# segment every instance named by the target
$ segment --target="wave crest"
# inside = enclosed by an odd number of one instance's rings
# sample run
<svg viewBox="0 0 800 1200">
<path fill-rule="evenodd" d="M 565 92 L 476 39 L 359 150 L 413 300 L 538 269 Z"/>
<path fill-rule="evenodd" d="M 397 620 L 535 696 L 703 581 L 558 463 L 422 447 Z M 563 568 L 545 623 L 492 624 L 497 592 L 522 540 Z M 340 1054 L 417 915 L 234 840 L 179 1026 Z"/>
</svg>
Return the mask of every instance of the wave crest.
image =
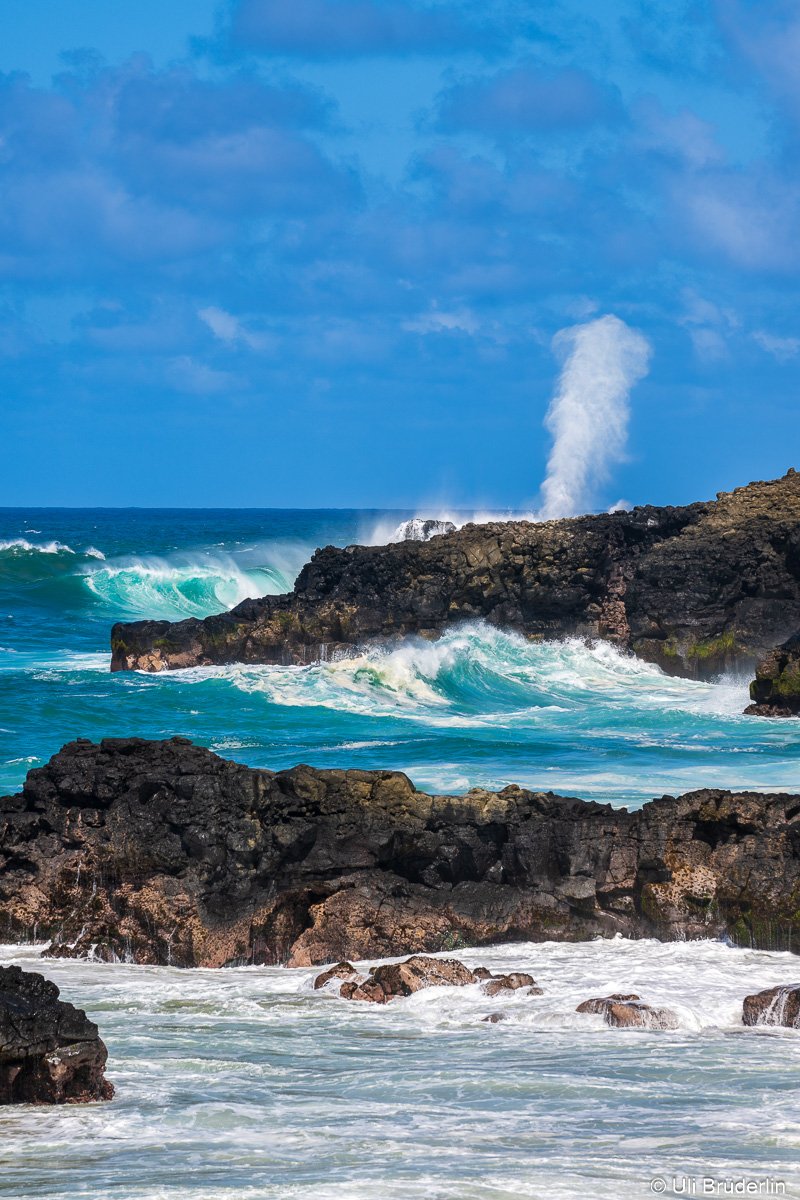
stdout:
<svg viewBox="0 0 800 1200">
<path fill-rule="evenodd" d="M 713 684 L 669 677 L 658 668 L 603 642 L 587 643 L 579 639 L 532 643 L 519 634 L 501 631 L 482 623 L 472 623 L 447 632 L 435 643 L 412 638 L 393 648 L 373 648 L 357 656 L 305 667 L 249 667 L 199 668 L 180 675 L 204 679 L 209 672 L 226 677 L 242 691 L 263 693 L 271 703 L 289 706 L 319 706 L 366 716 L 418 719 L 434 725 L 470 726 L 546 724 L 556 714 L 571 712 L 576 723 L 591 723 L 601 705 L 606 719 L 619 722 L 623 734 L 626 719 L 634 712 L 657 718 L 676 711 L 738 714 L 742 706 L 742 686 L 734 681 Z"/>
<path fill-rule="evenodd" d="M 291 571 L 278 566 L 266 565 L 243 568 L 228 556 L 204 556 L 200 558 L 177 561 L 147 557 L 111 564 L 85 573 L 85 584 L 93 594 L 123 613 L 157 619 L 202 617 L 231 608 L 246 598 L 289 591 L 293 583 Z"/>
</svg>

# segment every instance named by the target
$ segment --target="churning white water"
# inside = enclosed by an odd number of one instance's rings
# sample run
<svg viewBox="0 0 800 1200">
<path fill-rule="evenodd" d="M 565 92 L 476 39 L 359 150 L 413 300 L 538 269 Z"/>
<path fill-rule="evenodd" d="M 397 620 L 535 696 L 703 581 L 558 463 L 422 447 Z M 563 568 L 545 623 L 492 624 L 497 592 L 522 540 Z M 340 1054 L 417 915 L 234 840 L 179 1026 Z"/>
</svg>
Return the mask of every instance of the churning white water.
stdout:
<svg viewBox="0 0 800 1200">
<path fill-rule="evenodd" d="M 0 1109 L 1 1193 L 22 1200 L 370 1200 L 624 1200 L 651 1195 L 652 1178 L 709 1177 L 784 1180 L 786 1196 L 800 1196 L 800 1032 L 742 1026 L 740 1005 L 746 993 L 797 979 L 797 959 L 793 955 L 736 949 L 714 942 L 664 944 L 619 939 L 571 945 L 523 944 L 457 954 L 468 964 L 531 971 L 544 995 L 487 998 L 477 986 L 428 990 L 385 1007 L 351 1003 L 311 988 L 316 969 L 189 970 L 36 960 L 36 949 L 3 947 L 0 958 L 40 969 L 97 1020 L 110 1051 L 109 1075 L 118 1089 L 112 1103 L 54 1109 Z M 596 1016 L 575 1013 L 579 1001 L 614 991 L 631 991 L 677 1012 L 679 1028 L 671 1032 L 610 1029 Z M 481 1019 L 496 1010 L 508 1015 L 499 1025 Z"/>
</svg>

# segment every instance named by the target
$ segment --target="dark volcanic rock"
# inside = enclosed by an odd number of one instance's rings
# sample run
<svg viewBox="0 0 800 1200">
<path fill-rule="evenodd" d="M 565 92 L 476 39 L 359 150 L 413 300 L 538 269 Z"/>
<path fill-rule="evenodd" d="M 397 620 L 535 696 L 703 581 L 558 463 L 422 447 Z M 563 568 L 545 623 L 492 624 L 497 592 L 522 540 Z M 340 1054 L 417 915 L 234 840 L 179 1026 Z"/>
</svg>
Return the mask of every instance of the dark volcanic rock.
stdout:
<svg viewBox="0 0 800 1200">
<path fill-rule="evenodd" d="M 800 944 L 800 796 L 704 790 L 650 802 L 635 812 L 510 786 L 497 793 L 476 789 L 462 796 L 431 796 L 397 772 L 295 769 L 274 773 L 229 762 L 182 739 L 162 742 L 113 738 L 96 745 L 82 740 L 68 745 L 45 766 L 31 771 L 20 794 L 0 799 L 0 938 L 52 937 L 53 952 L 188 966 L 287 962 L 296 965 L 381 958 L 516 940 L 577 940 L 612 934 L 674 938 L 727 935 L 743 945 L 796 949 Z"/>
<path fill-rule="evenodd" d="M 607 997 L 590 999 L 577 1006 L 576 1012 L 602 1014 L 609 1026 L 622 1028 L 627 1027 L 636 1028 L 670 1030 L 678 1028 L 677 1016 L 669 1009 L 652 1007 L 642 1002 L 637 994 L 613 994 Z"/>
<path fill-rule="evenodd" d="M 800 634 L 796 633 L 780 646 L 772 650 L 757 666 L 755 679 L 750 686 L 750 697 L 753 703 L 744 710 L 746 714 L 776 717 L 788 717 L 800 715 Z"/>
<path fill-rule="evenodd" d="M 0 967 L 0 1104 L 24 1103 L 39 1104 L 75 1103 L 111 1099 L 114 1087 L 104 1077 L 107 1052 L 96 1025 L 71 1004 L 59 1000 L 59 988 L 38 973 L 27 972 L 16 966 Z"/>
<path fill-rule="evenodd" d="M 750 1026 L 761 1025 L 800 1028 L 800 985 L 781 985 L 745 997 L 743 1004 L 743 1024 Z"/>
<path fill-rule="evenodd" d="M 291 594 L 247 600 L 227 614 L 175 623 L 151 621 L 115 625 L 112 631 L 112 670 L 139 669 L 150 671 L 227 662 L 302 663 L 413 633 L 432 638 L 454 623 L 479 619 L 541 639 L 571 635 L 606 638 L 675 674 L 707 678 L 729 667 L 752 670 L 758 659 L 800 627 L 800 477 L 792 471 L 783 478 L 721 493 L 716 501 L 677 508 L 642 507 L 629 511 L 538 523 L 515 521 L 473 525 L 430 541 L 320 549 L 302 571 Z"/>
</svg>

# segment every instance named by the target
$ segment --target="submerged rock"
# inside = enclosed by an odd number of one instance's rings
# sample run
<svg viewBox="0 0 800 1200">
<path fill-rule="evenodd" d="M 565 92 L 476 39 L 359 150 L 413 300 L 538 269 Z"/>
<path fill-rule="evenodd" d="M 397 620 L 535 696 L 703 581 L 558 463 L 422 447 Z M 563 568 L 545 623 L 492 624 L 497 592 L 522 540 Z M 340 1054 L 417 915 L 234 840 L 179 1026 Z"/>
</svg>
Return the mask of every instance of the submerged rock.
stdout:
<svg viewBox="0 0 800 1200">
<path fill-rule="evenodd" d="M 751 671 L 764 654 L 800 627 L 800 476 L 791 471 L 781 479 L 755 483 L 718 496 L 715 501 L 679 507 L 652 507 L 546 522 L 509 521 L 474 525 L 426 541 L 404 540 L 390 545 L 320 549 L 302 570 L 290 594 L 246 600 L 231 611 L 202 620 L 121 622 L 111 630 L 112 670 L 159 670 L 218 663 L 305 663 L 410 634 L 434 638 L 456 623 L 478 619 L 537 638 L 573 636 L 606 639 L 675 674 L 708 679 L 729 668 Z"/>
<path fill-rule="evenodd" d="M 764 1025 L 769 1026 L 783 1026 L 793 1028 L 800 1028 L 800 985 L 781 985 L 745 997 L 743 1004 L 743 1023 L 748 1026 Z"/>
<path fill-rule="evenodd" d="M 580 1004 L 575 1011 L 579 1013 L 590 1013 L 602 1015 L 609 1026 L 621 1028 L 625 1027 L 658 1030 L 674 1030 L 679 1026 L 676 1014 L 669 1009 L 653 1007 L 641 1001 L 637 994 L 613 994 L 607 997 L 590 999 Z"/>
<path fill-rule="evenodd" d="M 780 646 L 774 649 L 758 663 L 755 680 L 750 684 L 750 698 L 754 702 L 745 709 L 745 714 L 774 717 L 791 717 L 800 715 L 800 633 L 794 635 Z"/>
<path fill-rule="evenodd" d="M 510 941 L 576 940 L 615 935 L 681 938 L 726 936 L 740 944 L 787 950 L 800 947 L 800 796 L 706 790 L 649 802 L 635 812 L 510 786 L 497 793 L 475 789 L 463 795 L 428 795 L 397 771 L 317 770 L 303 766 L 275 773 L 230 762 L 184 740 L 109 739 L 99 744 L 77 741 L 28 774 L 22 793 L 0 799 L 0 939 L 17 940 L 36 928 L 38 937 L 53 939 L 53 954 L 189 966 L 261 963 L 303 966 L 379 959 Z"/>
<path fill-rule="evenodd" d="M 18 966 L 0 967 L 0 1103 L 58 1104 L 109 1100 L 113 1094 L 113 1086 L 105 1077 L 107 1051 L 96 1026 L 82 1011 L 59 999 L 59 988 L 40 974 L 24 971 Z"/>
</svg>

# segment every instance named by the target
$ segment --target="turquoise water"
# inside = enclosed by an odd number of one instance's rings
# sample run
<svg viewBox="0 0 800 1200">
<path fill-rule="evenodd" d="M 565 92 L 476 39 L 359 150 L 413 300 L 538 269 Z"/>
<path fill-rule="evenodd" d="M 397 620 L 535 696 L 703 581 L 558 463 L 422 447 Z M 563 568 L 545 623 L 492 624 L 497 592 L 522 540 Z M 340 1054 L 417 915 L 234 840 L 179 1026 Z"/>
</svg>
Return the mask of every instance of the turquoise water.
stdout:
<svg viewBox="0 0 800 1200">
<path fill-rule="evenodd" d="M 626 804 L 706 785 L 800 790 L 800 723 L 745 718 L 746 680 L 725 679 L 712 684 L 675 680 L 604 645 L 589 647 L 577 642 L 531 645 L 515 635 L 478 625 L 457 628 L 434 645 L 412 640 L 399 648 L 318 666 L 202 669 L 157 676 L 108 673 L 108 632 L 113 621 L 151 616 L 175 619 L 220 611 L 251 595 L 288 590 L 302 564 L 319 545 L 382 540 L 407 513 L 282 511 L 12 510 L 0 510 L 0 788 L 16 789 L 30 766 L 40 763 L 70 738 L 136 734 L 153 738 L 181 734 L 249 764 L 280 768 L 302 761 L 318 766 L 390 767 L 405 770 L 419 787 L 447 791 L 512 782 Z"/>
<path fill-rule="evenodd" d="M 746 1030 L 740 1022 L 743 995 L 799 977 L 796 957 L 704 942 L 665 945 L 616 939 L 575 945 L 515 945 L 460 953 L 469 964 L 532 971 L 544 994 L 487 999 L 478 987 L 433 989 L 387 1006 L 356 1005 L 312 988 L 314 971 L 261 968 L 209 971 L 39 959 L 36 946 L 0 947 L 0 958 L 43 971 L 98 1022 L 110 1053 L 108 1072 L 118 1091 L 109 1105 L 0 1109 L 0 1194 L 18 1200 L 541 1200 L 628 1200 L 654 1195 L 735 1195 L 742 1181 L 766 1195 L 800 1196 L 800 1037 L 795 1030 Z M 316 545 L 380 539 L 408 514 L 321 512 L 189 512 L 0 510 L 0 786 L 16 789 L 27 771 L 75 736 L 182 734 L 241 761 L 276 768 L 296 764 L 401 768 L 420 786 L 445 790 L 518 782 L 633 805 L 657 794 L 707 785 L 800 789 L 800 722 L 745 718 L 746 680 L 724 679 L 708 685 L 677 680 L 610 648 L 571 641 L 531 645 L 514 635 L 476 624 L 453 630 L 435 644 L 412 640 L 390 651 L 305 668 L 233 667 L 153 675 L 109 673 L 108 628 L 118 618 L 203 616 L 252 595 L 285 590 Z M 675 1032 L 613 1030 L 574 1009 L 590 996 L 632 991 L 677 1013 Z M 500 1009 L 508 1019 L 487 1025 L 482 1017 Z"/>
</svg>

